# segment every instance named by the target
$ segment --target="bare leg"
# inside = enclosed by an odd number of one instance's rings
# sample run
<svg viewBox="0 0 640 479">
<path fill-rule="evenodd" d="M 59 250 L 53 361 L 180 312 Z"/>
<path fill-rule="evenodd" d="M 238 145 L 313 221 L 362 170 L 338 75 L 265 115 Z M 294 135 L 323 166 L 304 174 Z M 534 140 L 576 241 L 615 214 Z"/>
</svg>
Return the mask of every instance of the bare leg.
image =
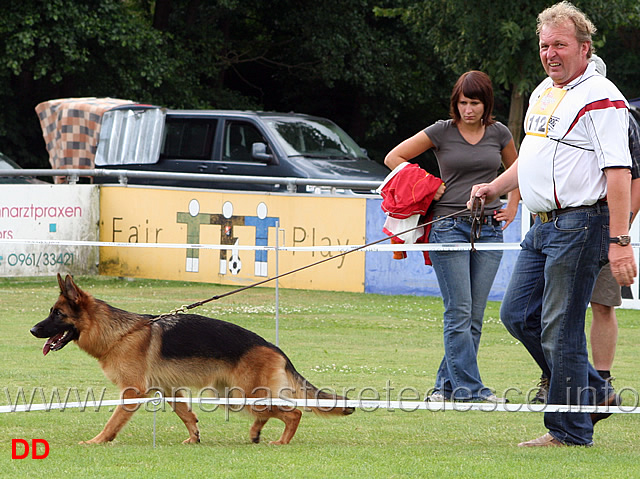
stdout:
<svg viewBox="0 0 640 479">
<path fill-rule="evenodd" d="M 618 332 L 618 328 L 617 319 L 614 307 L 604 305 L 592 302 L 591 304 L 593 317 L 590 333 L 590 340 L 592 352 L 593 365 L 596 370 L 602 370 L 606 371 L 611 370 L 614 361 Z"/>
</svg>

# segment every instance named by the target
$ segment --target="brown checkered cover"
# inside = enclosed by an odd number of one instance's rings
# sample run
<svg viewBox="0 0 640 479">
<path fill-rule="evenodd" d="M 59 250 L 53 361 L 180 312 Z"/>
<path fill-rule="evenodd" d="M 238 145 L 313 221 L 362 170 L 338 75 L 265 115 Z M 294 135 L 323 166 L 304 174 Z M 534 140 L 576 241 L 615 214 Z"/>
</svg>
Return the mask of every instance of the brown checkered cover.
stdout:
<svg viewBox="0 0 640 479">
<path fill-rule="evenodd" d="M 55 169 L 94 168 L 94 160 L 98 142 L 102 116 L 104 112 L 118 106 L 135 103 L 131 101 L 108 98 L 70 98 L 53 100 L 38 104 L 35 109 L 39 118 L 51 165 Z M 55 181 L 59 182 L 60 176 Z"/>
</svg>

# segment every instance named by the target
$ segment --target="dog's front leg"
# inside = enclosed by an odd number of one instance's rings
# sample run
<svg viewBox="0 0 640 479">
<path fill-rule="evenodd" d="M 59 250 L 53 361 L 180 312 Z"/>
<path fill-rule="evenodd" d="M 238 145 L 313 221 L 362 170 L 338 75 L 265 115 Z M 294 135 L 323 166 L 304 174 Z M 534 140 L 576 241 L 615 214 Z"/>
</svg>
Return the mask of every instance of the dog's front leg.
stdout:
<svg viewBox="0 0 640 479">
<path fill-rule="evenodd" d="M 102 431 L 91 440 L 80 442 L 80 444 L 98 444 L 112 441 L 126 424 L 134 413 L 140 406 L 140 404 L 126 404 L 122 405 L 118 405 Z M 145 397 L 145 394 L 135 387 L 131 387 L 124 390 L 121 395 L 121 399 L 135 399 Z"/>
</svg>

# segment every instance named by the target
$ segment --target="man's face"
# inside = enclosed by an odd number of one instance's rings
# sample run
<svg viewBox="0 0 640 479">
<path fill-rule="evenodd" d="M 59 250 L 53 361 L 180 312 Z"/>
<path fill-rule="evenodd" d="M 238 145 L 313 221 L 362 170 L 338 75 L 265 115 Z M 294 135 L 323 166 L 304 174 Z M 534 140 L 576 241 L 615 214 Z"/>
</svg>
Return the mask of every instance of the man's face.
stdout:
<svg viewBox="0 0 640 479">
<path fill-rule="evenodd" d="M 554 86 L 562 87 L 583 73 L 588 63 L 586 55 L 591 45 L 587 42 L 578 42 L 575 33 L 575 26 L 571 20 L 566 20 L 565 22 L 556 26 L 552 25 L 545 25 L 541 28 L 539 37 L 540 57 L 543 67 L 548 75 L 554 82 Z"/>
</svg>

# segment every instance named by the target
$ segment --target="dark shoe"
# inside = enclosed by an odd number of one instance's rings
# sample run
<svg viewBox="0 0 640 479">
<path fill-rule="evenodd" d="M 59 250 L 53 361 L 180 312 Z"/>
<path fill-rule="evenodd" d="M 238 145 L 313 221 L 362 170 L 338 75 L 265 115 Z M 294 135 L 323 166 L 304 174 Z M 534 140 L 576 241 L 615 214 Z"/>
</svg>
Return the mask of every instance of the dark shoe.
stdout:
<svg viewBox="0 0 640 479">
<path fill-rule="evenodd" d="M 622 399 L 619 395 L 614 392 L 612 392 L 605 400 L 601 402 L 598 406 L 620 406 L 622 403 Z M 594 425 L 601 420 L 605 419 L 612 415 L 612 413 L 591 413 L 590 416 L 591 416 L 592 424 Z"/>
<path fill-rule="evenodd" d="M 529 441 L 523 442 L 518 444 L 518 447 L 562 447 L 567 446 L 558 440 L 553 436 L 549 433 L 546 434 L 538 438 Z"/>
<path fill-rule="evenodd" d="M 537 386 L 539 388 L 536 394 L 533 399 L 529 402 L 533 404 L 539 403 L 540 404 L 546 404 L 549 387 L 549 377 L 541 376 L 540 380 Z"/>
</svg>

